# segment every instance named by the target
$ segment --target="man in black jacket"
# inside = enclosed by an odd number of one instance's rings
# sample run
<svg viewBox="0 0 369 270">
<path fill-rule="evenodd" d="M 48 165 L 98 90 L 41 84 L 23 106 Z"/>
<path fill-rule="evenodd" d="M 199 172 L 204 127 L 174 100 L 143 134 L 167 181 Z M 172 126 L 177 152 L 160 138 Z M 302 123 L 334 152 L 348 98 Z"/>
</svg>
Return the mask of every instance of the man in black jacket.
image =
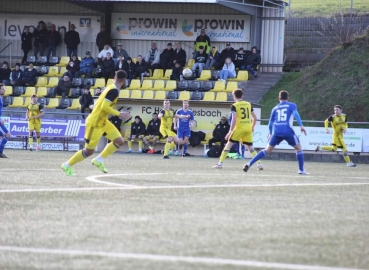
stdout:
<svg viewBox="0 0 369 270">
<path fill-rule="evenodd" d="M 160 68 L 164 70 L 163 71 L 165 74 L 165 70 L 174 66 L 173 60 L 174 60 L 175 53 L 172 47 L 172 44 L 170 43 L 167 44 L 167 49 L 164 49 L 161 54 L 160 57 Z"/>
<path fill-rule="evenodd" d="M 257 72 L 255 71 L 257 67 L 260 63 L 261 61 L 261 57 L 259 53 L 258 52 L 257 47 L 253 46 L 251 50 L 251 53 L 248 54 L 246 58 L 245 63 L 246 70 L 247 70 L 253 75 L 256 80 L 257 77 Z"/>
<path fill-rule="evenodd" d="M 77 50 L 78 46 L 80 43 L 80 38 L 79 33 L 75 31 L 75 26 L 76 25 L 72 24 L 70 26 L 70 31 L 66 32 L 64 39 L 64 41 L 66 45 L 67 50 L 67 54 L 70 58 L 72 55 L 76 55 L 77 57 Z"/>
<path fill-rule="evenodd" d="M 107 31 L 105 26 L 102 26 L 101 28 L 101 32 L 99 32 L 96 38 L 96 44 L 100 52 L 101 51 L 103 50 L 105 45 L 109 44 L 109 45 L 111 44 L 111 40 L 110 33 Z"/>
<path fill-rule="evenodd" d="M 111 57 L 111 53 L 108 52 L 106 55 L 106 57 L 102 62 L 102 63 L 101 67 L 103 76 L 105 78 L 106 84 L 109 78 L 114 78 L 115 70 L 115 65 L 114 61 Z"/>
<path fill-rule="evenodd" d="M 230 126 L 225 116 L 223 116 L 218 124 L 213 131 L 213 138 L 209 140 L 209 148 L 211 148 L 213 143 L 218 142 L 220 142 L 221 146 L 221 151 L 222 151 L 227 141 L 225 138 L 226 134 L 229 132 Z"/>
<path fill-rule="evenodd" d="M 92 96 L 90 92 L 90 86 L 85 86 L 84 88 L 84 92 L 80 98 L 79 101 L 81 105 L 81 108 L 82 118 L 85 119 L 85 115 L 84 114 L 86 108 L 87 110 L 87 107 L 90 111 L 91 113 L 90 105 L 94 104 L 94 101 Z"/>
<path fill-rule="evenodd" d="M 50 54 L 51 52 L 52 54 L 52 56 L 56 56 L 56 50 L 61 41 L 61 36 L 59 32 L 57 30 L 56 32 L 56 27 L 53 23 L 50 28 L 51 28 L 47 33 L 46 38 L 46 42 L 47 46 L 46 55 L 49 60 Z"/>
<path fill-rule="evenodd" d="M 38 27 L 34 30 L 33 34 L 34 40 L 34 55 L 36 58 L 38 53 L 41 55 L 39 56 L 44 56 L 45 54 L 45 49 L 46 37 L 47 33 L 46 26 L 45 22 L 41 21 L 38 23 Z"/>
<path fill-rule="evenodd" d="M 187 58 L 186 51 L 182 49 L 181 44 L 182 43 L 177 43 L 176 45 L 176 49 L 174 51 L 173 65 L 175 65 L 175 63 L 179 63 L 181 67 L 185 66 Z"/>
<path fill-rule="evenodd" d="M 181 79 L 182 74 L 183 70 L 183 66 L 181 66 L 179 62 L 176 62 L 174 68 L 173 66 L 171 77 L 170 75 L 170 80 L 175 80 L 177 81 Z"/>
<path fill-rule="evenodd" d="M 233 61 L 234 64 L 236 68 L 241 69 L 245 65 L 246 55 L 245 51 L 244 50 L 242 46 L 235 54 Z"/>
<path fill-rule="evenodd" d="M 145 137 L 146 131 L 146 127 L 141 118 L 139 117 L 141 116 L 136 116 L 134 121 L 131 125 L 131 134 L 128 138 L 128 145 L 129 149 L 125 152 L 127 153 L 131 153 L 132 151 L 132 142 L 134 142 L 137 138 L 139 145 L 138 153 L 142 153 L 143 139 Z"/>
<path fill-rule="evenodd" d="M 145 144 L 145 148 L 146 147 L 150 149 L 147 153 L 150 154 L 154 154 L 155 152 L 155 147 L 157 142 L 162 136 L 160 133 L 159 128 L 160 130 L 161 121 L 162 120 L 158 119 L 158 115 L 157 113 L 153 113 L 152 116 L 152 120 L 149 121 L 147 128 L 147 136 L 144 137 L 143 140 Z M 150 138 L 152 140 L 152 144 L 151 146 L 149 142 Z"/>
<path fill-rule="evenodd" d="M 217 63 L 214 65 L 215 69 L 219 70 L 222 69 L 223 66 L 227 57 L 228 58 L 234 59 L 234 56 L 235 52 L 233 48 L 232 48 L 230 42 L 226 43 L 226 48 L 221 52 L 218 63 Z"/>
<path fill-rule="evenodd" d="M 22 77 L 23 73 L 21 69 L 20 68 L 20 63 L 16 63 L 15 68 L 15 69 L 11 71 L 10 76 L 10 85 L 15 86 L 21 85 L 22 83 Z"/>
</svg>

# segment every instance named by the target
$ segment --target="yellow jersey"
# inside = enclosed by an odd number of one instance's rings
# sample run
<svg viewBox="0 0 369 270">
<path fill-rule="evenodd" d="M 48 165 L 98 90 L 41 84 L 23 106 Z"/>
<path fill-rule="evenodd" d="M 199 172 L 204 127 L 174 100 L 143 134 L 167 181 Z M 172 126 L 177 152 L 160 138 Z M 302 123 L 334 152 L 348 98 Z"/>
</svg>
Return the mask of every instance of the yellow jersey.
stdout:
<svg viewBox="0 0 369 270">
<path fill-rule="evenodd" d="M 105 112 L 102 107 L 103 103 L 106 99 L 110 104 L 110 108 L 114 108 L 117 102 L 119 95 L 119 91 L 116 85 L 114 84 L 110 84 L 112 85 L 107 86 L 103 92 L 102 92 L 97 100 L 94 105 L 94 107 L 92 111 L 85 121 L 90 124 L 91 124 L 92 127 L 98 127 L 96 128 L 104 127 L 106 124 L 108 120 L 109 113 Z"/>
<path fill-rule="evenodd" d="M 174 116 L 174 112 L 171 110 L 167 110 L 163 109 L 159 112 L 163 114 L 162 118 L 160 119 L 161 121 L 160 127 L 166 129 L 171 129 L 173 121 Z"/>
<path fill-rule="evenodd" d="M 251 118 L 253 110 L 252 106 L 249 102 L 245 101 L 238 101 L 231 105 L 231 112 L 237 113 L 236 114 L 236 122 L 235 129 L 240 130 L 242 130 L 246 132 L 251 132 L 252 130 L 252 123 Z"/>
<path fill-rule="evenodd" d="M 41 118 L 38 118 L 32 119 L 32 117 L 40 114 L 43 110 L 43 105 L 39 104 L 41 103 L 35 103 L 37 104 L 30 103 L 27 107 L 27 111 L 28 117 L 30 120 L 28 121 L 32 121 L 32 123 L 36 124 L 40 124 L 41 122 Z"/>
<path fill-rule="evenodd" d="M 333 131 L 333 136 L 338 137 L 342 137 L 343 135 L 343 129 L 347 129 L 348 127 L 347 121 L 347 117 L 345 114 L 341 113 L 340 115 L 336 115 L 334 114 L 330 116 L 324 122 L 326 130 L 328 128 L 328 124 L 330 121 Z"/>
</svg>

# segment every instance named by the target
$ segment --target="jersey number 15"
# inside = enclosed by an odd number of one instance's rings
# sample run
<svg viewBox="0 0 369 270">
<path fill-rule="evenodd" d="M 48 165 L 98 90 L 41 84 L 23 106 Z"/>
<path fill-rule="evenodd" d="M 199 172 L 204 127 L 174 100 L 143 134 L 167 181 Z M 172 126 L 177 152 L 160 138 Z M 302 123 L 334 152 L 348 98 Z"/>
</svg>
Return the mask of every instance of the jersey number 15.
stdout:
<svg viewBox="0 0 369 270">
<path fill-rule="evenodd" d="M 276 110 L 277 114 L 278 122 L 285 121 L 287 120 L 287 109 L 285 108 L 283 109 Z"/>
</svg>

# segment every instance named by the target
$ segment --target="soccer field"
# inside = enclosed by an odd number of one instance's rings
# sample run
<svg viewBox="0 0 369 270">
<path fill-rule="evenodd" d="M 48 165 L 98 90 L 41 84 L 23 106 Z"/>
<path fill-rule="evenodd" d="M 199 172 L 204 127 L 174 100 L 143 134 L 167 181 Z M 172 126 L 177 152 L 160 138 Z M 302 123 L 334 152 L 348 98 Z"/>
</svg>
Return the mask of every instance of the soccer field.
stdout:
<svg viewBox="0 0 369 270">
<path fill-rule="evenodd" d="M 172 156 L 170 160 L 163 160 L 161 155 L 115 154 L 105 162 L 110 174 L 103 174 L 90 163 L 91 158 L 75 166 L 76 177 L 67 177 L 60 168 L 61 163 L 68 159 L 73 153 L 59 152 L 32 152 L 16 150 L 6 150 L 7 159 L 0 160 L 0 218 L 0 269 L 157 269 L 161 270 L 204 269 L 309 269 L 313 270 L 346 269 L 369 269 L 369 165 L 360 164 L 355 168 L 347 168 L 344 163 L 305 163 L 309 176 L 297 175 L 297 162 L 277 161 L 263 161 L 264 171 L 257 171 L 254 165 L 246 175 L 242 170 L 245 161 L 227 159 L 222 170 L 211 169 L 218 159 L 195 157 L 184 158 Z"/>
</svg>

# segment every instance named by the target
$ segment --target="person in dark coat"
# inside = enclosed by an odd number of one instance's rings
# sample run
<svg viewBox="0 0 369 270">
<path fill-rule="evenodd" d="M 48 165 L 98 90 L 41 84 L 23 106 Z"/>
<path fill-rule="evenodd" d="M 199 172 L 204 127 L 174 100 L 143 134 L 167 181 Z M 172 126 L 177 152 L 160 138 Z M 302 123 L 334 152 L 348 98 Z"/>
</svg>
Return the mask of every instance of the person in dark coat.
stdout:
<svg viewBox="0 0 369 270">
<path fill-rule="evenodd" d="M 172 73 L 170 77 L 170 80 L 181 80 L 181 78 L 183 70 L 183 66 L 181 66 L 179 62 L 176 62 L 174 67 L 172 69 Z"/>
<path fill-rule="evenodd" d="M 242 70 L 244 67 L 246 59 L 246 53 L 243 48 L 242 46 L 235 54 L 233 60 L 233 64 L 234 62 L 235 67 Z"/>
<path fill-rule="evenodd" d="M 39 21 L 38 26 L 34 31 L 33 33 L 34 41 L 34 56 L 37 57 L 38 52 L 40 56 L 44 56 L 45 54 L 46 42 L 46 38 L 47 34 L 46 25 L 43 21 Z"/>
<path fill-rule="evenodd" d="M 20 68 L 20 63 L 16 63 L 15 68 L 15 69 L 11 71 L 10 76 L 10 85 L 14 86 L 18 86 L 22 85 L 22 77 L 23 73 L 21 69 Z"/>
<path fill-rule="evenodd" d="M 114 78 L 115 70 L 115 66 L 114 61 L 111 56 L 111 53 L 108 52 L 106 55 L 106 57 L 102 62 L 101 68 L 102 74 L 102 76 L 105 78 L 106 84 L 109 78 Z"/>
<path fill-rule="evenodd" d="M 135 120 L 134 121 L 131 125 L 131 133 L 127 140 L 128 146 L 128 151 L 127 149 L 126 153 L 131 153 L 132 151 L 132 142 L 134 142 L 137 138 L 139 145 L 138 153 L 142 153 L 143 143 L 143 138 L 145 137 L 146 131 L 146 127 L 142 120 L 140 116 L 135 116 Z"/>
<path fill-rule="evenodd" d="M 66 98 L 67 95 L 69 95 L 69 92 L 72 87 L 72 84 L 68 75 L 66 74 L 64 74 L 62 79 L 59 82 L 57 87 L 55 87 L 54 92 L 56 95 L 60 95 L 63 97 L 61 98 Z"/>
<path fill-rule="evenodd" d="M 148 71 L 148 66 L 144 59 L 143 59 L 141 55 L 138 55 L 135 70 L 135 78 L 139 77 L 141 80 L 142 82 L 143 78 L 143 77 L 147 77 L 150 76 L 149 69 Z"/>
<path fill-rule="evenodd" d="M 221 121 L 217 125 L 213 131 L 213 139 L 212 137 L 209 141 L 209 148 L 211 148 L 214 142 L 220 142 L 221 146 L 221 152 L 224 148 L 225 144 L 227 141 L 225 138 L 225 137 L 229 131 L 230 127 L 229 122 L 228 124 L 227 118 L 223 116 L 221 119 Z"/>
<path fill-rule="evenodd" d="M 47 46 L 46 55 L 49 60 L 50 54 L 51 52 L 52 54 L 52 56 L 56 56 L 56 50 L 61 41 L 61 36 L 59 32 L 57 30 L 56 32 L 56 27 L 53 23 L 50 28 L 51 28 L 47 33 L 46 38 L 46 42 Z"/>
<path fill-rule="evenodd" d="M 2 67 L 1 69 L 0 67 L 0 83 L 3 83 L 5 85 L 10 85 L 10 82 L 9 82 L 11 70 L 8 66 L 8 62 L 4 61 Z"/>
<path fill-rule="evenodd" d="M 28 68 L 23 71 L 22 80 L 22 86 L 32 86 L 36 85 L 37 81 L 36 75 L 37 77 L 37 71 L 34 67 L 33 63 L 30 63 L 28 67 Z"/>
<path fill-rule="evenodd" d="M 187 58 L 187 56 L 186 51 L 182 49 L 181 44 L 182 43 L 177 43 L 176 45 L 176 49 L 174 51 L 173 65 L 178 62 L 179 62 L 180 66 L 185 66 Z"/>
<path fill-rule="evenodd" d="M 66 68 L 68 70 L 67 74 L 68 74 L 71 81 L 72 81 L 78 71 L 80 71 L 80 65 L 81 61 L 78 59 L 76 55 L 73 55 L 71 59 Z"/>
<path fill-rule="evenodd" d="M 126 62 L 123 63 L 122 69 L 127 73 L 127 77 L 130 81 L 134 78 L 136 70 L 136 64 L 132 62 L 132 58 L 130 57 L 128 57 Z"/>
<path fill-rule="evenodd" d="M 91 114 L 91 112 L 90 105 L 94 104 L 94 101 L 92 96 L 89 90 L 90 90 L 90 86 L 85 86 L 84 88 L 84 92 L 80 98 L 79 101 L 81 105 L 81 108 L 82 118 L 85 119 L 85 114 L 84 116 L 85 109 L 89 109 Z"/>
<path fill-rule="evenodd" d="M 259 53 L 258 52 L 257 47 L 253 46 L 251 50 L 251 54 L 250 52 L 246 57 L 245 64 L 246 70 L 247 70 L 253 75 L 256 80 L 257 77 L 257 72 L 255 71 L 257 67 L 261 62 L 261 57 Z"/>
<path fill-rule="evenodd" d="M 21 63 L 24 64 L 26 63 L 27 57 L 30 50 L 31 52 L 32 48 L 32 37 L 33 37 L 32 33 L 29 32 L 29 27 L 27 26 L 25 26 L 24 31 L 21 36 L 21 42 L 22 40 L 21 47 L 22 51 L 23 49 L 24 55 Z"/>
<path fill-rule="evenodd" d="M 80 71 L 79 71 L 75 73 L 75 77 L 80 77 L 84 74 L 86 78 L 91 78 L 95 62 L 95 61 L 91 56 L 91 55 L 90 51 L 86 51 L 86 56 L 81 60 L 80 65 Z"/>
<path fill-rule="evenodd" d="M 226 43 L 226 47 L 221 53 L 219 57 L 219 61 L 218 62 L 214 64 L 215 69 L 218 70 L 222 69 L 223 66 L 227 57 L 228 58 L 234 59 L 235 52 L 233 48 L 232 48 L 230 43 Z"/>
<path fill-rule="evenodd" d="M 99 32 L 96 38 L 96 44 L 100 52 L 101 51 L 103 50 L 105 45 L 109 44 L 109 45 L 111 44 L 111 40 L 110 33 L 107 31 L 105 26 L 102 26 L 101 28 L 101 32 Z"/>
<path fill-rule="evenodd" d="M 172 47 L 172 44 L 170 43 L 167 44 L 167 49 L 164 49 L 161 54 L 160 57 L 160 61 L 159 68 L 163 69 L 164 74 L 165 72 L 165 70 L 169 68 L 172 68 L 174 65 L 173 61 L 175 56 L 175 53 Z"/>
<path fill-rule="evenodd" d="M 70 26 L 70 31 L 66 32 L 64 39 L 64 44 L 65 42 L 67 50 L 67 54 L 70 58 L 72 55 L 76 55 L 77 57 L 77 52 L 78 46 L 80 43 L 80 37 L 78 32 L 76 31 L 75 30 L 75 26 L 76 25 L 72 24 Z"/>
</svg>

